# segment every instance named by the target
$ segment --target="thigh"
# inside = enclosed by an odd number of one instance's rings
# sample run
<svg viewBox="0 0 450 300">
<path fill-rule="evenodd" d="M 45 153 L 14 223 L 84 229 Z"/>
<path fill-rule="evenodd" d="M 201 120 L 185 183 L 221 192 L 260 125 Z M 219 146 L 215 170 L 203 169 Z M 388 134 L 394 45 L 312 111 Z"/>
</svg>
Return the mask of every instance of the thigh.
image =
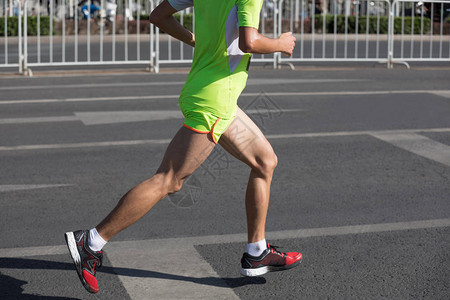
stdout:
<svg viewBox="0 0 450 300">
<path fill-rule="evenodd" d="M 228 128 L 220 138 L 219 143 L 223 148 L 231 154 L 251 167 L 261 165 L 267 159 L 272 159 L 275 155 L 271 145 L 261 131 L 251 119 L 238 107 L 235 118 Z"/>
<path fill-rule="evenodd" d="M 184 127 L 182 127 L 174 137 L 168 146 L 161 164 L 156 173 L 170 173 L 181 181 L 194 172 L 206 159 L 214 148 L 215 144 L 209 134 L 202 133 L 198 133 Z"/>
</svg>

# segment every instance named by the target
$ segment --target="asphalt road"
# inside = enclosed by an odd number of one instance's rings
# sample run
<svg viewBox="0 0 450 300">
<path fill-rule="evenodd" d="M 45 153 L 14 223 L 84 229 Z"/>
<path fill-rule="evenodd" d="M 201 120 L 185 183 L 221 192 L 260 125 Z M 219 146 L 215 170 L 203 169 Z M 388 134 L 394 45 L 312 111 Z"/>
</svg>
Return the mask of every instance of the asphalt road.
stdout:
<svg viewBox="0 0 450 300">
<path fill-rule="evenodd" d="M 180 193 L 161 201 L 142 220 L 120 233 L 105 248 L 105 265 L 98 274 L 101 291 L 95 296 L 88 294 L 80 284 L 64 245 L 63 232 L 94 227 L 114 206 L 120 197 L 131 187 L 152 175 L 158 166 L 168 142 L 182 124 L 176 100 L 187 74 L 113 74 L 20 78 L 1 78 L 0 84 L 0 294 L 2 299 L 257 299 L 447 299 L 450 291 L 450 70 L 414 70 L 373 68 L 348 70 L 297 71 L 257 69 L 251 71 L 248 84 L 238 104 L 250 114 L 269 139 L 279 159 L 273 182 L 267 228 L 269 241 L 286 251 L 297 250 L 305 255 L 302 264 L 295 269 L 250 279 L 239 276 L 240 261 L 246 238 L 244 197 L 248 168 L 228 155 L 218 146 L 203 166 L 194 173 Z"/>
</svg>

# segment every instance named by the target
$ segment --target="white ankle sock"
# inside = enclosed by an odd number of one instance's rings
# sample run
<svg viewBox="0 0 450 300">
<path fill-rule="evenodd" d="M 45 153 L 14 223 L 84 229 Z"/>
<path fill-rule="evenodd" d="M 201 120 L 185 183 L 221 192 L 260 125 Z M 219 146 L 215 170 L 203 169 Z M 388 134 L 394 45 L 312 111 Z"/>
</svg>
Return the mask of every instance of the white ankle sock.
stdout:
<svg viewBox="0 0 450 300">
<path fill-rule="evenodd" d="M 247 244 L 247 253 L 252 256 L 260 256 L 267 247 L 267 243 L 265 239 L 259 241 L 258 242 L 250 243 Z"/>
<path fill-rule="evenodd" d="M 89 231 L 89 241 L 88 239 L 89 248 L 94 251 L 100 251 L 104 246 L 107 242 L 100 236 L 95 227 Z"/>
</svg>

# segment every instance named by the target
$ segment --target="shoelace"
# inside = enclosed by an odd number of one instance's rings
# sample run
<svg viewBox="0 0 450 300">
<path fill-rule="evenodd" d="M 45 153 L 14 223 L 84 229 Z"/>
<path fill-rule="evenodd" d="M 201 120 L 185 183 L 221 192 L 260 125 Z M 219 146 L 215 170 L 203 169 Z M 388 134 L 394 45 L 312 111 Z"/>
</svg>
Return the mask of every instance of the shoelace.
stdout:
<svg viewBox="0 0 450 300">
<path fill-rule="evenodd" d="M 101 269 L 102 264 L 101 260 L 98 260 L 94 261 L 92 268 L 92 269 L 94 273 L 95 275 L 96 273 L 96 272 L 100 267 Z"/>
<path fill-rule="evenodd" d="M 94 264 L 94 268 L 96 265 L 98 270 L 100 268 L 102 267 L 102 262 L 99 258 Z"/>
<path fill-rule="evenodd" d="M 89 256 L 96 259 L 93 264 L 93 268 L 95 273 L 96 269 L 95 267 L 97 266 L 97 270 L 98 269 L 102 267 L 102 261 L 96 254 L 96 252 L 89 249 L 89 251 L 85 251 Z M 101 251 L 100 252 L 101 254 Z"/>
<path fill-rule="evenodd" d="M 269 248 L 271 252 L 279 255 L 282 257 L 286 256 L 286 254 L 278 250 L 278 248 L 282 248 L 281 247 L 268 244 L 268 248 Z"/>
</svg>

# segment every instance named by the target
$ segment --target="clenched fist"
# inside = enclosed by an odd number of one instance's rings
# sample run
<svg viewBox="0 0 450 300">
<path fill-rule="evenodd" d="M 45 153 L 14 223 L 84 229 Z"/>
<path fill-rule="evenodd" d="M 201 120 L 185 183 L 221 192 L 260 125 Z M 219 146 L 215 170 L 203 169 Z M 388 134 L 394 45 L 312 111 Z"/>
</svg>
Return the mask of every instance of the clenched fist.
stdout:
<svg viewBox="0 0 450 300">
<path fill-rule="evenodd" d="M 279 42 L 281 43 L 281 51 L 284 55 L 288 56 L 291 56 L 293 52 L 295 45 L 296 38 L 292 35 L 292 32 L 288 32 L 281 34 L 279 38 Z"/>
</svg>

